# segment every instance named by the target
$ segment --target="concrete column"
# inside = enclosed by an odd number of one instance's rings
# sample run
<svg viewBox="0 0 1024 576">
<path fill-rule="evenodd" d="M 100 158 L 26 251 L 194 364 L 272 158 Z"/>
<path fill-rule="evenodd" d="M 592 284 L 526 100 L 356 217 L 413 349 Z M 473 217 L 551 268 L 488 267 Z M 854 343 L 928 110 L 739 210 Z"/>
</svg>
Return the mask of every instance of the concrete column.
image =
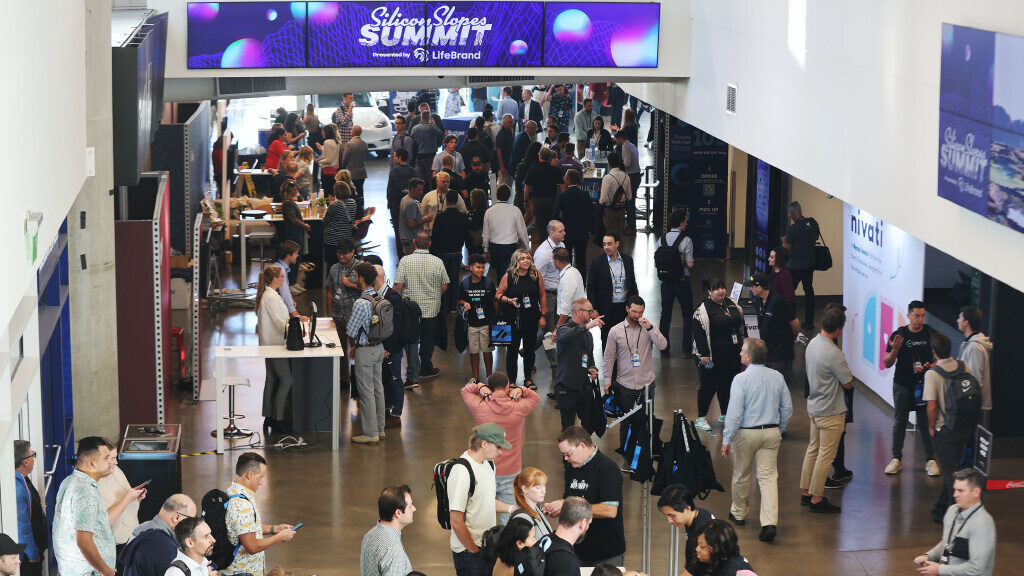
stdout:
<svg viewBox="0 0 1024 576">
<path fill-rule="evenodd" d="M 116 441 L 120 427 L 118 414 L 117 319 L 114 238 L 113 172 L 111 12 L 111 0 L 85 0 L 86 64 L 87 146 L 95 147 L 96 175 L 86 180 L 68 216 L 70 301 L 74 423 L 76 439 L 92 435 L 101 435 Z M 134 114 L 134 110 L 120 112 Z"/>
</svg>

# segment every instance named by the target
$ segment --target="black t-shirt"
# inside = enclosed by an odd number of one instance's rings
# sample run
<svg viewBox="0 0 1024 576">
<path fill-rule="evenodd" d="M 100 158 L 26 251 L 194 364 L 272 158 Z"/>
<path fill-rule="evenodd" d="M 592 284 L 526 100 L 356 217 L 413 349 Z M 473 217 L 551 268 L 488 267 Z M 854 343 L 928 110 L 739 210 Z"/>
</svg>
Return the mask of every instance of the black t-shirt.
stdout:
<svg viewBox="0 0 1024 576">
<path fill-rule="evenodd" d="M 471 194 L 472 190 L 476 189 L 480 189 L 488 193 L 490 192 L 490 180 L 488 172 L 484 170 L 476 174 L 472 169 L 468 169 L 464 181 L 465 189 Z"/>
<path fill-rule="evenodd" d="M 492 281 L 487 277 L 483 277 L 480 282 L 474 282 L 471 276 L 467 276 L 461 281 L 459 299 L 468 302 L 472 308 L 466 313 L 467 325 L 477 327 L 491 325 L 495 313 L 494 302 L 496 289 Z M 478 309 L 483 312 L 484 318 L 480 319 Z"/>
<path fill-rule="evenodd" d="M 490 162 L 489 151 L 485 144 L 478 140 L 472 140 L 464 143 L 460 150 L 462 156 L 465 164 L 467 175 L 468 176 L 472 165 L 473 157 L 479 157 L 482 163 L 486 165 Z"/>
<path fill-rule="evenodd" d="M 786 231 L 785 240 L 792 246 L 787 266 L 790 269 L 798 270 L 814 267 L 814 245 L 819 233 L 819 226 L 813 218 L 804 217 L 792 223 Z"/>
<path fill-rule="evenodd" d="M 579 576 L 581 564 L 579 559 L 574 551 L 572 544 L 552 533 L 537 543 L 545 552 L 545 563 L 544 576 Z"/>
<path fill-rule="evenodd" d="M 739 314 L 724 302 L 721 306 L 709 298 L 705 302 L 705 309 L 708 313 L 711 346 L 717 356 L 721 350 L 725 353 L 731 353 L 732 348 L 738 350 L 742 344 L 742 340 L 735 330 L 736 320 L 732 314 Z"/>
<path fill-rule="evenodd" d="M 555 198 L 559 191 L 559 185 L 563 183 L 564 178 L 563 171 L 559 168 L 548 163 L 540 163 L 529 172 L 525 180 L 525 184 L 531 186 L 530 198 Z"/>
<path fill-rule="evenodd" d="M 505 313 L 507 318 L 514 318 L 517 312 L 520 320 L 526 319 L 529 324 L 540 317 L 540 292 L 539 281 L 534 279 L 527 275 L 514 274 L 515 282 L 511 274 L 506 271 L 506 297 L 518 299 L 520 305 L 518 311 L 512 304 L 505 304 Z"/>
<path fill-rule="evenodd" d="M 767 362 L 786 362 L 794 359 L 794 337 L 789 323 L 795 318 L 791 308 L 782 296 L 775 292 L 770 292 L 767 298 L 761 305 L 758 312 L 758 323 L 761 339 L 765 342 L 767 349 Z"/>
<path fill-rule="evenodd" d="M 915 362 L 919 362 L 923 365 L 933 362 L 933 354 L 930 342 L 934 329 L 925 324 L 918 333 L 911 332 L 908 326 L 901 326 L 891 335 L 887 343 L 886 352 L 892 351 L 892 338 L 898 334 L 904 338 L 903 344 L 897 355 L 894 376 L 894 384 L 908 389 L 923 388 L 924 370 L 916 374 L 913 369 Z"/>
<path fill-rule="evenodd" d="M 565 488 L 563 497 L 578 496 L 593 504 L 612 502 L 618 503 L 616 516 L 612 518 L 595 518 L 583 539 L 574 546 L 579 559 L 590 562 L 604 559 L 624 553 L 627 547 L 624 534 L 622 509 L 623 501 L 623 475 L 619 468 L 613 461 L 598 450 L 591 459 L 580 468 L 574 468 L 565 461 Z"/>
<path fill-rule="evenodd" d="M 699 560 L 695 551 L 697 542 L 696 533 L 702 526 L 715 519 L 714 515 L 705 509 L 700 508 L 696 508 L 697 514 L 690 526 L 684 529 L 687 535 L 685 550 L 684 563 L 686 571 L 692 575 L 697 576 L 705 574 L 708 569 L 708 565 Z"/>
<path fill-rule="evenodd" d="M 514 141 L 513 136 L 511 131 L 501 127 L 497 133 L 495 140 L 495 158 L 491 165 L 492 171 L 497 172 L 501 169 L 501 165 L 497 158 L 500 148 L 500 155 L 504 162 L 505 168 L 511 171 L 513 168 L 511 165 L 511 158 Z"/>
<path fill-rule="evenodd" d="M 465 182 L 459 173 L 452 170 L 445 169 L 440 172 L 445 172 L 449 174 L 450 178 L 449 184 L 449 188 L 460 193 L 466 189 Z M 432 180 L 433 189 L 437 189 L 437 181 L 435 176 Z M 439 198 L 439 201 L 444 199 Z"/>
</svg>

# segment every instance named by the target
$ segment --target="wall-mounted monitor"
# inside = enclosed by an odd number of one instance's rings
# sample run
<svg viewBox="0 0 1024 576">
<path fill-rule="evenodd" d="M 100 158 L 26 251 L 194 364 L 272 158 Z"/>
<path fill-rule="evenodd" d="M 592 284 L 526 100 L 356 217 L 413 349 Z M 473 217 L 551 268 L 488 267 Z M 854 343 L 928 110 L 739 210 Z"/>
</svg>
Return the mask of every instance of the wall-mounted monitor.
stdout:
<svg viewBox="0 0 1024 576">
<path fill-rule="evenodd" d="M 341 67 L 406 67 L 421 66 L 425 47 L 425 6 L 423 2 L 396 1 L 373 1 L 369 2 L 308 2 L 308 40 L 309 54 L 308 67 L 328 68 Z"/>
<path fill-rule="evenodd" d="M 277 68 L 305 67 L 306 63 L 306 2 L 206 2 L 187 4 L 188 26 L 188 69 Z"/>
<path fill-rule="evenodd" d="M 188 69 L 263 68 L 308 68 L 497 67 L 658 67 L 660 5 L 656 3 L 572 3 L 529 1 L 376 1 L 248 2 L 197 2 L 188 4 Z"/>
<path fill-rule="evenodd" d="M 1021 96 L 1024 92 L 1024 38 L 944 23 L 942 32 L 938 192 L 940 196 L 983 216 L 1020 232 L 1024 232 L 1024 100 Z"/>
<path fill-rule="evenodd" d="M 459 1 L 455 2 L 427 2 L 427 48 L 425 65 L 433 67 L 477 66 L 511 67 L 539 67 L 542 63 L 542 33 L 544 25 L 544 2 L 487 2 Z"/>
<path fill-rule="evenodd" d="M 654 68 L 658 66 L 659 31 L 660 25 L 660 3 L 624 3 L 550 2 L 545 4 L 544 58 L 543 67 L 585 67 Z"/>
</svg>

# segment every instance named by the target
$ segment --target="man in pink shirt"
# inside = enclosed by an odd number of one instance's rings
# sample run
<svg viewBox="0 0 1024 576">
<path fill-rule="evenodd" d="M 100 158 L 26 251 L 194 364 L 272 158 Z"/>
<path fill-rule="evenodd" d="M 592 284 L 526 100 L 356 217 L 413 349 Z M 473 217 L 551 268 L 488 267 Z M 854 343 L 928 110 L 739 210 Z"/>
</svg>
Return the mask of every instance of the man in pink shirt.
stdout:
<svg viewBox="0 0 1024 576">
<path fill-rule="evenodd" d="M 667 340 L 657 327 L 643 317 L 645 302 L 640 296 L 634 295 L 627 299 L 627 318 L 610 329 L 604 354 L 605 394 L 614 390 L 620 407 L 627 411 L 637 404 L 643 402 L 643 389 L 648 388 L 650 398 L 654 399 L 655 375 L 653 364 L 653 349 L 665 350 L 668 344 Z M 628 430 L 627 426 L 620 426 L 620 446 L 624 444 Z M 645 412 L 638 412 L 633 418 L 644 417 Z"/>
<path fill-rule="evenodd" d="M 512 449 L 502 450 L 501 454 L 494 460 L 496 470 L 497 498 L 500 502 L 510 505 L 514 505 L 513 479 L 522 470 L 522 451 L 524 439 L 524 419 L 539 405 L 539 397 L 537 393 L 527 388 L 510 385 L 508 376 L 503 372 L 494 372 L 487 379 L 486 384 L 472 382 L 463 387 L 461 391 L 464 400 L 478 425 L 490 422 L 497 424 L 506 431 L 506 440 L 512 445 Z M 499 514 L 499 518 L 502 523 L 507 522 L 508 513 Z"/>
</svg>

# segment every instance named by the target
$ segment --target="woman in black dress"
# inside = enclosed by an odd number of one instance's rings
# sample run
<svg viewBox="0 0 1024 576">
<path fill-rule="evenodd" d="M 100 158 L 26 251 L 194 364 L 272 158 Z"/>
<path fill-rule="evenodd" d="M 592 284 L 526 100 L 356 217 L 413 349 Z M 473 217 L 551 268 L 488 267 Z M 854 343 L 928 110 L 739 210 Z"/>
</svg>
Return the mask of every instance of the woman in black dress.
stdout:
<svg viewBox="0 0 1024 576">
<path fill-rule="evenodd" d="M 496 298 L 503 306 L 504 316 L 511 326 L 511 343 L 507 351 L 506 370 L 510 382 L 516 383 L 518 375 L 518 352 L 522 344 L 523 356 L 524 386 L 537 390 L 531 378 L 535 363 L 538 327 L 543 328 L 546 324 L 547 304 L 543 280 L 533 262 L 533 258 L 528 250 L 518 249 L 512 256 L 508 270 L 502 278 L 496 293 Z"/>
</svg>

